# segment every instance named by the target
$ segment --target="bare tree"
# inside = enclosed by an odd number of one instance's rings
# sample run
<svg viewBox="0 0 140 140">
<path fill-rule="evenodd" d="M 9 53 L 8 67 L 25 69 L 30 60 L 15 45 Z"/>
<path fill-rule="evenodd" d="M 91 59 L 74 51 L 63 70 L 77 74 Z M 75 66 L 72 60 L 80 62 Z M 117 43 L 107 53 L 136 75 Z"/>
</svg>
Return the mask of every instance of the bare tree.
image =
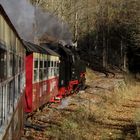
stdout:
<svg viewBox="0 0 140 140">
<path fill-rule="evenodd" d="M 31 0 L 33 4 L 42 6 L 46 10 L 51 12 L 56 15 L 60 18 L 65 22 L 67 22 L 73 34 L 73 39 L 80 40 L 77 42 L 81 42 L 79 47 L 82 53 L 86 53 L 83 56 L 89 60 L 88 58 L 91 57 L 90 59 L 91 63 L 97 59 L 97 64 L 101 64 L 102 66 L 107 68 L 110 65 L 114 65 L 121 68 L 126 69 L 127 65 L 127 60 L 126 58 L 128 50 L 132 50 L 136 48 L 140 47 L 140 10 L 139 12 L 140 6 L 140 0 L 128 0 L 130 1 L 122 0 L 77 0 L 79 1 L 73 0 L 35 0 Z"/>
</svg>

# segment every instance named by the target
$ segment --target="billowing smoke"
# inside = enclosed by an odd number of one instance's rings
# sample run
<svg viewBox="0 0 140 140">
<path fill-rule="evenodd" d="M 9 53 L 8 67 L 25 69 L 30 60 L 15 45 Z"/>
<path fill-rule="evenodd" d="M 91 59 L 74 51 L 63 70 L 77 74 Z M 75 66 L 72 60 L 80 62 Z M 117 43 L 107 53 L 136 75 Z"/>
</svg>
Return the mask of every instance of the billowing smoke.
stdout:
<svg viewBox="0 0 140 140">
<path fill-rule="evenodd" d="M 0 0 L 0 2 L 4 8 L 10 18 L 12 22 L 16 28 L 21 37 L 26 40 L 33 40 L 33 31 L 32 29 L 35 17 L 34 16 L 34 7 L 31 5 L 25 0 Z"/>
<path fill-rule="evenodd" d="M 35 37 L 39 38 L 45 34 L 45 33 L 49 35 L 58 38 L 56 39 L 64 40 L 67 42 L 71 41 L 72 35 L 69 31 L 69 29 L 66 23 L 63 22 L 52 14 L 48 12 L 46 12 L 37 7 L 32 6 L 27 0 L 0 0 L 0 5 L 1 3 L 10 18 L 12 22 L 16 28 L 20 36 L 25 40 L 33 42 Z"/>
<path fill-rule="evenodd" d="M 72 35 L 69 31 L 69 29 L 66 23 L 65 23 L 61 20 L 59 19 L 55 16 L 48 12 L 44 12 L 44 11 L 37 7 L 35 9 L 35 15 L 36 35 L 40 37 L 45 33 L 46 33 L 51 36 L 58 38 L 60 40 L 64 40 L 68 42 L 70 39 L 71 41 Z"/>
</svg>

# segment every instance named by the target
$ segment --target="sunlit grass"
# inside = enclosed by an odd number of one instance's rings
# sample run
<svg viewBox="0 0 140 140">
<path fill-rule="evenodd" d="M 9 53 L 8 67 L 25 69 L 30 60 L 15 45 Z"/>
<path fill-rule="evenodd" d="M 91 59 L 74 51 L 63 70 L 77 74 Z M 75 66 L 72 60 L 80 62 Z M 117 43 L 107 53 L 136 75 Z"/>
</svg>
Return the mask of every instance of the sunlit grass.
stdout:
<svg viewBox="0 0 140 140">
<path fill-rule="evenodd" d="M 92 137 L 93 139 L 93 135 L 91 134 L 92 130 L 93 128 L 94 130 L 94 126 L 91 126 L 91 124 L 89 120 L 91 114 L 89 114 L 89 112 L 85 109 L 87 108 L 81 108 L 81 107 L 79 108 L 73 112 L 68 116 L 67 117 L 67 118 L 62 119 L 61 125 L 60 127 L 56 126 L 53 126 L 46 131 L 46 136 L 50 138 L 64 140 L 82 140 L 80 139 L 87 140 L 91 140 Z"/>
<path fill-rule="evenodd" d="M 102 99 L 100 103 L 101 104 L 93 104 L 90 97 L 89 101 L 85 96 L 86 104 L 82 104 L 78 103 L 77 106 L 74 111 L 70 112 L 67 116 L 63 115 L 60 126 L 52 125 L 46 132 L 46 137 L 48 137 L 53 140 L 88 140 L 112 138 L 112 139 L 119 138 L 123 138 L 124 134 L 121 130 L 109 130 L 111 129 L 106 128 L 106 123 L 111 123 L 112 126 L 116 124 L 121 126 L 123 122 L 125 124 L 129 123 L 124 121 L 127 120 L 131 120 L 134 124 L 138 122 L 140 122 L 140 108 L 132 108 L 132 109 L 128 107 L 126 108 L 123 106 L 132 105 L 134 106 L 138 104 L 140 105 L 140 83 L 137 82 L 129 77 L 123 81 L 119 82 L 117 88 L 113 91 L 109 91 L 112 93 L 105 92 L 98 95 Z M 92 79 L 93 79 L 93 76 L 96 77 L 90 69 L 88 69 L 87 77 Z M 114 120 L 110 120 L 111 117 L 117 118 Z M 82 98 L 82 93 L 81 95 L 77 95 L 77 97 L 81 96 Z M 98 124 L 98 122 L 100 122 L 103 124 Z M 116 131 L 119 133 L 115 135 Z M 120 118 L 123 121 L 119 121 Z M 91 109 L 94 108 L 96 109 Z"/>
<path fill-rule="evenodd" d="M 92 81 L 97 77 L 96 74 L 94 74 L 93 70 L 92 70 L 88 68 L 86 68 L 86 82 L 87 84 Z"/>
</svg>

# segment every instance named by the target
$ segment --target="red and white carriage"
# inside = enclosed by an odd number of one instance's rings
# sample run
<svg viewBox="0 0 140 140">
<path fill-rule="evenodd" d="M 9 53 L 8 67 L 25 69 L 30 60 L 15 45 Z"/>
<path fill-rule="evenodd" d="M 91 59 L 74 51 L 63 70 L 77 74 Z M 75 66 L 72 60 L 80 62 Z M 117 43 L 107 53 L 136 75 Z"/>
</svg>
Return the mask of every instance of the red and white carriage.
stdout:
<svg viewBox="0 0 140 140">
<path fill-rule="evenodd" d="M 25 106 L 25 112 L 31 112 L 35 110 L 44 104 L 54 99 L 54 98 L 58 93 L 58 86 L 59 68 L 59 55 L 53 51 L 47 48 L 44 48 L 40 46 L 27 42 L 25 42 L 26 50 L 27 51 L 26 58 L 26 79 Z"/>
</svg>

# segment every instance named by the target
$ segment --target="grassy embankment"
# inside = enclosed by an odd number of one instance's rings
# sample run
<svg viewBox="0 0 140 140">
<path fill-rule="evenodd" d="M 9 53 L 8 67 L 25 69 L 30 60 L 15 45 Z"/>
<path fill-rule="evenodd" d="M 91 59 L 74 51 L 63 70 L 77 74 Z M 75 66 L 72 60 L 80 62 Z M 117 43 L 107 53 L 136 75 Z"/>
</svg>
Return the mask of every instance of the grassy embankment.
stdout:
<svg viewBox="0 0 140 140">
<path fill-rule="evenodd" d="M 138 134 L 137 127 L 138 122 L 140 122 L 140 83 L 138 83 L 134 80 L 128 77 L 125 84 L 118 88 L 114 90 L 106 91 L 102 91 L 103 93 L 96 94 L 96 91 L 92 93 L 88 93 L 88 90 L 84 93 L 76 95 L 72 97 L 71 101 L 67 107 L 59 110 L 59 116 L 55 118 L 56 123 L 52 124 L 46 131 L 46 136 L 50 139 L 73 140 L 94 140 L 102 139 L 100 140 L 107 139 L 133 139 L 137 138 Z M 98 78 L 91 72 L 93 71 L 88 70 L 87 77 L 88 83 L 92 82 L 94 78 Z"/>
</svg>

